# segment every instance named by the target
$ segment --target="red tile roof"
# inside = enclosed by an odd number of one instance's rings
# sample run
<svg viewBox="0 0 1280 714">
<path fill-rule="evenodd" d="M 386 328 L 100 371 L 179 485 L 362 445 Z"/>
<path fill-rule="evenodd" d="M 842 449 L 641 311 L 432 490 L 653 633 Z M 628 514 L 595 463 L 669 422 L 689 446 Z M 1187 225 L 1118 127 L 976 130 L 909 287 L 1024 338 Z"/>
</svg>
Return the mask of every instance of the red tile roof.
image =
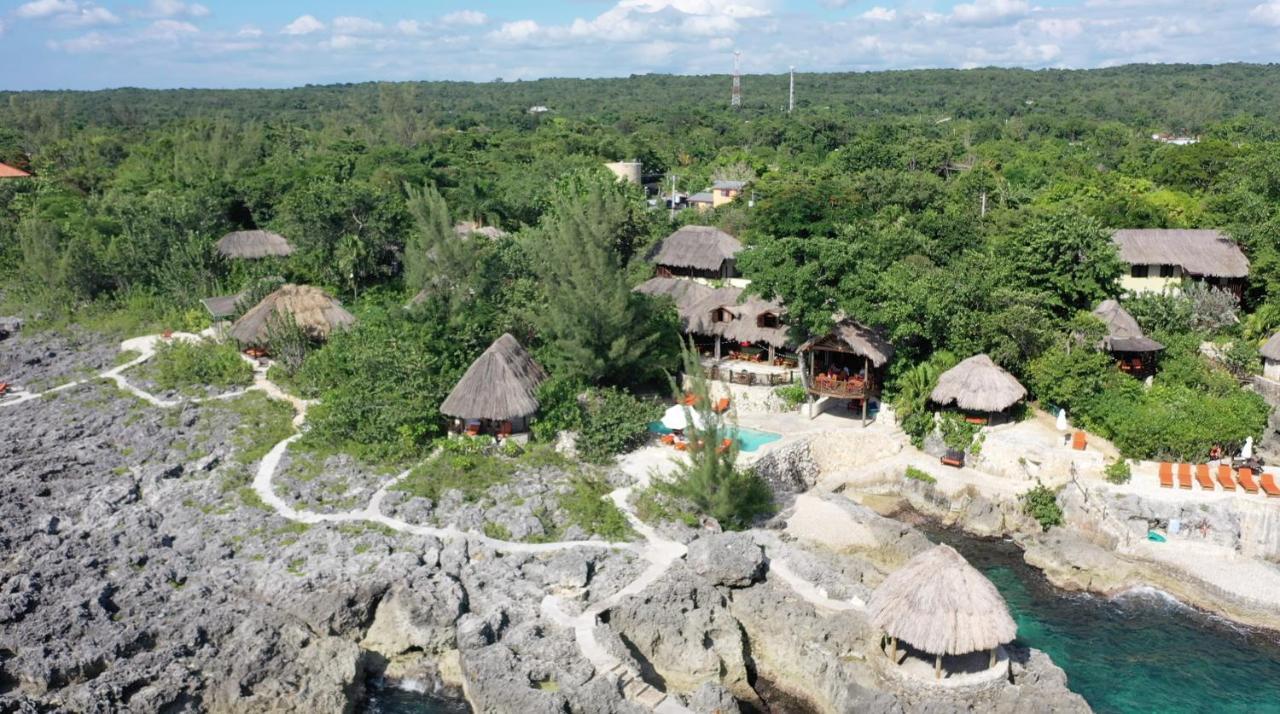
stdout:
<svg viewBox="0 0 1280 714">
<path fill-rule="evenodd" d="M 0 178 L 14 178 L 31 177 L 29 173 L 8 165 L 0 163 Z"/>
</svg>

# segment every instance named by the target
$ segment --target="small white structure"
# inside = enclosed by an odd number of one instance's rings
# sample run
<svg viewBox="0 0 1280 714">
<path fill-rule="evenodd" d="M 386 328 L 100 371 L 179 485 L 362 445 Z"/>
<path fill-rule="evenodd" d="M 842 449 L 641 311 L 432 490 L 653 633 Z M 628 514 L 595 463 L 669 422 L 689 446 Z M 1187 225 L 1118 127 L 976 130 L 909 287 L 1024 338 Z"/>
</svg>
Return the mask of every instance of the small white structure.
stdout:
<svg viewBox="0 0 1280 714">
<path fill-rule="evenodd" d="M 629 162 L 614 162 L 606 163 L 605 167 L 613 173 L 617 179 L 629 182 L 637 185 L 641 183 L 642 177 L 642 162 L 631 161 Z"/>
<path fill-rule="evenodd" d="M 1264 343 L 1260 349 L 1260 353 L 1263 359 L 1263 376 L 1272 380 L 1280 381 L 1280 333 L 1276 333 Z"/>
<path fill-rule="evenodd" d="M 695 429 L 704 429 L 704 424 L 700 415 L 693 407 L 684 405 L 674 405 L 666 410 L 661 421 L 663 426 L 674 431 L 682 431 L 689 427 L 690 417 Z"/>
</svg>

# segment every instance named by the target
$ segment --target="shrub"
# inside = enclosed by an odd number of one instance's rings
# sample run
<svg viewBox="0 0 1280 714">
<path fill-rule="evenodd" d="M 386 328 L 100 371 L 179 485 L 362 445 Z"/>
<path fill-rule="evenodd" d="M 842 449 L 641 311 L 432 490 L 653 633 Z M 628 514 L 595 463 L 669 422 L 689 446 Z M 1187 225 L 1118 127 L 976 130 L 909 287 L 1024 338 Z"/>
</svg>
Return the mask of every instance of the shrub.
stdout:
<svg viewBox="0 0 1280 714">
<path fill-rule="evenodd" d="M 966 451 L 974 444 L 974 439 L 981 429 L 981 425 L 969 423 L 960 415 L 954 412 L 947 412 L 942 415 L 940 426 L 943 440 L 948 448 Z"/>
<path fill-rule="evenodd" d="M 298 324 L 291 314 L 276 312 L 267 321 L 267 340 L 276 365 L 289 377 L 294 376 L 300 368 L 312 346 L 312 340 Z"/>
<path fill-rule="evenodd" d="M 1238 377 L 1245 377 L 1260 373 L 1261 358 L 1257 346 L 1247 340 L 1235 339 L 1220 353 L 1221 361 L 1232 374 Z"/>
<path fill-rule="evenodd" d="M 1057 493 L 1037 481 L 1037 485 L 1020 496 L 1024 513 L 1034 518 L 1041 526 L 1044 531 L 1048 531 L 1051 527 L 1063 524 L 1063 514 L 1060 506 L 1057 501 Z"/>
<path fill-rule="evenodd" d="M 594 390 L 588 397 L 577 442 L 578 453 L 584 458 L 595 463 L 603 463 L 616 455 L 636 448 L 648 438 L 650 423 L 660 417 L 660 408 L 656 403 L 640 400 L 625 391 L 614 388 Z"/>
<path fill-rule="evenodd" d="M 1131 468 L 1129 462 L 1125 459 L 1121 458 L 1110 464 L 1105 469 L 1105 477 L 1108 482 L 1119 485 L 1128 483 L 1131 478 Z"/>
<path fill-rule="evenodd" d="M 628 540 L 633 534 L 625 516 L 613 501 L 606 496 L 610 490 L 609 485 L 599 478 L 580 476 L 572 479 L 570 491 L 560 496 L 559 501 L 560 507 L 566 512 L 569 522 L 580 527 L 587 532 L 598 535 L 611 541 Z"/>
<path fill-rule="evenodd" d="M 466 501 L 477 501 L 491 487 L 509 481 L 514 471 L 514 465 L 504 458 L 467 454 L 445 454 L 439 455 L 415 468 L 401 481 L 393 486 L 392 490 L 400 491 L 439 502 L 444 493 L 451 490 L 460 491 Z"/>
<path fill-rule="evenodd" d="M 906 470 L 905 475 L 906 478 L 929 484 L 936 484 L 936 479 L 926 472 L 918 468 L 909 466 Z"/>
<path fill-rule="evenodd" d="M 159 343 L 146 373 L 160 389 L 177 389 L 207 385 L 222 388 L 251 384 L 253 378 L 251 366 L 240 356 L 235 346 L 230 343 L 174 341 Z"/>
<path fill-rule="evenodd" d="M 779 386 L 774 391 L 777 396 L 783 400 L 788 409 L 794 409 L 806 401 L 807 392 L 803 384 L 797 383 L 787 385 Z"/>
<path fill-rule="evenodd" d="M 539 385 L 537 394 L 540 407 L 538 415 L 532 426 L 532 434 L 535 440 L 549 443 L 554 442 L 561 431 L 577 431 L 582 427 L 583 415 L 583 408 L 578 396 L 585 391 L 585 387 L 575 380 L 554 376 Z"/>
</svg>

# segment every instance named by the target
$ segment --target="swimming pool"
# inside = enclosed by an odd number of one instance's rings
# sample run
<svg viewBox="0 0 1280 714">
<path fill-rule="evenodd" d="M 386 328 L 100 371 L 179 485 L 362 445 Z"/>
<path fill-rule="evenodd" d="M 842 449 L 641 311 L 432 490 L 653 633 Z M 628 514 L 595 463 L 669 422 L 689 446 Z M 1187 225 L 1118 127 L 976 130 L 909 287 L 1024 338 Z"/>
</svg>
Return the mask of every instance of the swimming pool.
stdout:
<svg viewBox="0 0 1280 714">
<path fill-rule="evenodd" d="M 729 431 L 739 444 L 739 449 L 744 452 L 753 452 L 765 445 L 781 439 L 783 435 L 776 433 L 756 430 L 744 427 L 734 428 L 730 427 Z M 667 434 L 672 432 L 659 421 L 649 423 L 649 431 L 659 434 Z"/>
</svg>

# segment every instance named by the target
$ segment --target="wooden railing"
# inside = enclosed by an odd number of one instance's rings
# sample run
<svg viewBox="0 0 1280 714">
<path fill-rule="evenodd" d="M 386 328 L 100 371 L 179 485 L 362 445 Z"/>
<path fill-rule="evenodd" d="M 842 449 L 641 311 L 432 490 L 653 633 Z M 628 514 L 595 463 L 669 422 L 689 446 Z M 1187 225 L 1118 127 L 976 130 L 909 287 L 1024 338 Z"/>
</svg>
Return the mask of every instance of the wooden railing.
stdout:
<svg viewBox="0 0 1280 714">
<path fill-rule="evenodd" d="M 795 381 L 797 374 L 794 370 L 775 373 L 765 373 L 747 369 L 736 369 L 717 366 L 705 367 L 706 378 L 716 381 L 749 386 L 779 386 L 791 384 Z"/>
<path fill-rule="evenodd" d="M 836 398 L 843 398 L 860 399 L 876 395 L 880 392 L 874 380 L 857 378 L 841 379 L 830 378 L 818 375 L 807 384 L 806 388 L 813 393 Z"/>
</svg>

